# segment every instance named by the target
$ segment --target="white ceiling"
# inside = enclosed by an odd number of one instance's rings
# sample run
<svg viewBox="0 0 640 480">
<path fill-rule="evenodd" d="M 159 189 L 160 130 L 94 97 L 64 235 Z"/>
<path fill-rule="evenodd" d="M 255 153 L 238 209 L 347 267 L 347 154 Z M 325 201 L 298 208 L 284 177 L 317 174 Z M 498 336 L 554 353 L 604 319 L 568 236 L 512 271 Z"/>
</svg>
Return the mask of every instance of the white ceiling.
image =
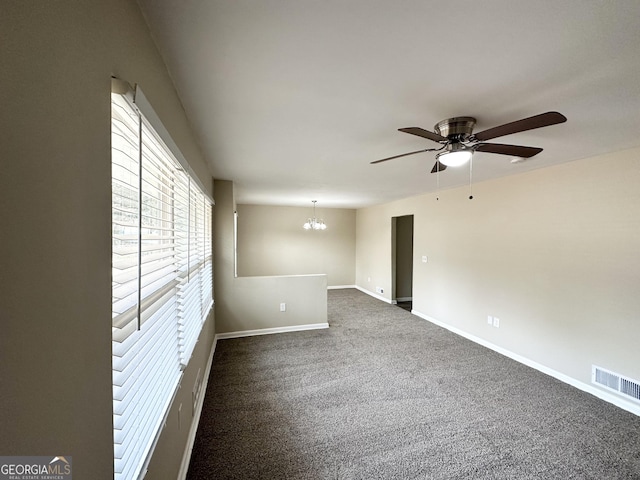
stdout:
<svg viewBox="0 0 640 480">
<path fill-rule="evenodd" d="M 567 123 L 503 137 L 492 142 L 544 147 L 544 151 L 525 163 L 511 164 L 509 157 L 476 152 L 473 164 L 474 181 L 512 174 L 640 145 L 640 0 L 520 0 L 452 1 L 400 0 L 138 0 L 215 177 L 235 181 L 237 203 L 311 206 L 311 200 L 318 200 L 318 206 L 354 208 L 390 201 L 436 190 L 436 175 L 429 173 L 435 161 L 434 153 L 422 153 L 375 165 L 370 161 L 438 145 L 428 140 L 396 131 L 401 127 L 419 126 L 431 131 L 436 122 L 454 116 L 474 116 L 477 120 L 475 132 L 547 111 L 559 111 L 568 118 Z M 440 189 L 468 183 L 469 168 L 450 169 L 440 174 Z"/>
</svg>

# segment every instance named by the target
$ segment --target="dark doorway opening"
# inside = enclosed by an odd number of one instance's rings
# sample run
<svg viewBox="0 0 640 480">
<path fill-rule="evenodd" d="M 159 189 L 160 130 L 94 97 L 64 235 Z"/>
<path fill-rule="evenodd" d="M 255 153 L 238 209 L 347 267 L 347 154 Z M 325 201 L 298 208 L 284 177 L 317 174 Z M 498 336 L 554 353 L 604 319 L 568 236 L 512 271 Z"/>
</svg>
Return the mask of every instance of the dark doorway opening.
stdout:
<svg viewBox="0 0 640 480">
<path fill-rule="evenodd" d="M 413 297 L 412 293 L 413 287 L 412 281 L 413 277 L 413 239 L 414 215 L 406 215 L 392 218 L 392 278 L 393 282 L 392 289 L 392 299 L 398 306 L 410 312 L 412 309 L 412 303 Z"/>
<path fill-rule="evenodd" d="M 412 310 L 412 301 L 398 301 L 397 304 L 397 306 L 409 312 L 413 311 Z"/>
</svg>

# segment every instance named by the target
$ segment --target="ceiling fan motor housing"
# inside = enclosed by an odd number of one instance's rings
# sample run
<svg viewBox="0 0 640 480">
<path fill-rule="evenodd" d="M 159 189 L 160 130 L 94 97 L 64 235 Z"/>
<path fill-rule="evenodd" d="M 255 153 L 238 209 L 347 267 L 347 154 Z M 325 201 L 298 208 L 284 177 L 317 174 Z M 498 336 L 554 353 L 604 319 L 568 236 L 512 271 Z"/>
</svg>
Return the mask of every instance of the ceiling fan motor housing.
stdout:
<svg viewBox="0 0 640 480">
<path fill-rule="evenodd" d="M 458 141 L 458 142 L 467 140 L 471 135 L 476 122 L 476 119 L 472 117 L 454 117 L 438 122 L 434 127 L 435 133 L 454 141 Z"/>
</svg>

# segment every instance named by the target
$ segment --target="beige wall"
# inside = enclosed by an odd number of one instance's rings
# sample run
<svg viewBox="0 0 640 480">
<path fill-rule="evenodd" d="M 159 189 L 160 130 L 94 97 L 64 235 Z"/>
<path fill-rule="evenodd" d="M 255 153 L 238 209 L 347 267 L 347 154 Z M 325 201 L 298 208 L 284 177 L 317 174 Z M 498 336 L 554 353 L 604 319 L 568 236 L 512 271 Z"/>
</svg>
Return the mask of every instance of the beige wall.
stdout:
<svg viewBox="0 0 640 480">
<path fill-rule="evenodd" d="M 357 211 L 356 281 L 358 286 L 374 293 L 376 285 L 383 285 L 389 293 L 391 265 L 390 258 L 391 216 L 415 214 L 413 308 L 418 312 L 582 382 L 590 383 L 591 364 L 595 364 L 640 380 L 640 352 L 636 344 L 640 335 L 638 287 L 640 283 L 640 150 L 636 149 L 569 163 L 474 185 L 474 200 L 469 200 L 467 187 L 440 192 L 439 202 L 434 195 L 420 196 Z M 487 315 L 500 317 L 500 328 L 489 327 Z M 420 262 L 423 255 L 428 256 L 428 263 Z"/>
<path fill-rule="evenodd" d="M 312 212 L 312 208 L 272 206 L 244 205 L 237 205 L 238 216 L 238 276 L 293 275 L 322 273 L 327 274 L 329 286 L 355 285 L 355 209 L 340 209 L 316 208 L 317 217 L 323 219 L 329 228 L 323 231 L 308 231 L 301 228 Z"/>
<path fill-rule="evenodd" d="M 73 457 L 74 478 L 113 479 L 111 356 L 110 80 L 111 74 L 140 85 L 205 186 L 211 183 L 208 169 L 191 134 L 184 112 L 135 2 L 126 0 L 29 2 L 4 0 L 0 17 L 0 165 L 0 247 L 1 251 L 0 318 L 4 330 L 0 338 L 0 416 L 2 420 L 1 455 L 52 455 L 64 453 Z M 178 434 L 171 425 L 160 440 L 164 467 L 146 478 L 176 478 L 188 427 Z M 210 319 L 185 377 L 189 383 L 209 355 L 213 325 Z"/>
<path fill-rule="evenodd" d="M 321 328 L 328 327 L 327 316 L 327 277 L 323 274 L 316 275 L 262 276 L 229 278 L 233 285 L 231 292 L 222 300 L 230 306 L 227 316 L 219 316 L 216 333 L 240 333 L 253 331 L 278 329 L 282 331 L 296 327 Z M 285 306 L 285 312 L 279 309 L 283 302 Z"/>
<path fill-rule="evenodd" d="M 216 260 L 214 264 L 214 289 L 216 300 L 216 333 L 244 332 L 254 330 L 297 327 L 308 325 L 327 325 L 327 274 L 307 275 L 279 275 L 275 273 L 268 276 L 234 276 L 234 212 L 236 208 L 232 181 L 215 180 L 214 253 Z M 280 303 L 286 303 L 286 312 L 280 312 Z M 273 215 L 281 209 L 267 209 Z"/>
</svg>

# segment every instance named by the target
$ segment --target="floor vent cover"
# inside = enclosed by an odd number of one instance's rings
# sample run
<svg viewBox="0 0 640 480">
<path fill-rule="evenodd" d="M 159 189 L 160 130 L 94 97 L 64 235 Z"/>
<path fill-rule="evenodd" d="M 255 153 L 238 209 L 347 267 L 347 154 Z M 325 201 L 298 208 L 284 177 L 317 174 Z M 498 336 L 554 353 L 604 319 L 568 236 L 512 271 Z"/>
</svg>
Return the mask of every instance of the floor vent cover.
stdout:
<svg viewBox="0 0 640 480">
<path fill-rule="evenodd" d="M 597 366 L 593 365 L 592 368 L 592 383 L 602 386 L 608 389 L 621 394 L 637 402 L 640 402 L 640 382 L 628 378 Z"/>
</svg>

